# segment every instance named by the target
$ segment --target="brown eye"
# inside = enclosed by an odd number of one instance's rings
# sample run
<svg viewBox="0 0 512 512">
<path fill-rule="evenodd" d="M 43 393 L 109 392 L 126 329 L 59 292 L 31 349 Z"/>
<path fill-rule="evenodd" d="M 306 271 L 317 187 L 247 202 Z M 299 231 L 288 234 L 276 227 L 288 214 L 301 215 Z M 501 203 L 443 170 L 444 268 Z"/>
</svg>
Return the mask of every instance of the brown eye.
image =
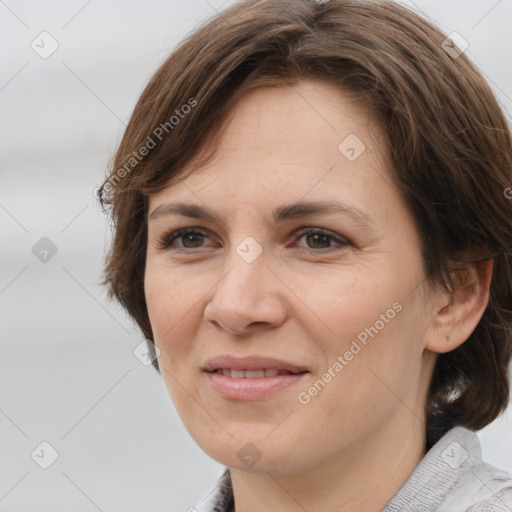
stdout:
<svg viewBox="0 0 512 512">
<path fill-rule="evenodd" d="M 312 252 L 319 252 L 323 250 L 336 249 L 332 244 L 333 241 L 342 248 L 351 245 L 347 239 L 338 236 L 331 232 L 318 228 L 305 228 L 296 235 L 296 240 L 305 239 L 307 246 L 304 250 L 309 250 Z"/>
<path fill-rule="evenodd" d="M 188 233 L 180 237 L 182 241 L 183 246 L 188 247 L 199 247 L 203 241 L 205 236 L 200 233 Z"/>
<path fill-rule="evenodd" d="M 309 233 L 305 235 L 305 239 L 311 248 L 324 248 L 329 247 L 332 239 L 329 235 L 314 233 Z M 325 247 L 320 247 L 321 245 L 325 246 L 326 243 L 328 245 Z"/>
<path fill-rule="evenodd" d="M 209 238 L 205 233 L 192 228 L 188 228 L 172 232 L 164 236 L 160 243 L 160 248 L 163 250 L 176 248 L 177 249 L 189 249 L 200 248 L 205 240 Z M 177 244 L 174 242 L 182 242 Z"/>
</svg>

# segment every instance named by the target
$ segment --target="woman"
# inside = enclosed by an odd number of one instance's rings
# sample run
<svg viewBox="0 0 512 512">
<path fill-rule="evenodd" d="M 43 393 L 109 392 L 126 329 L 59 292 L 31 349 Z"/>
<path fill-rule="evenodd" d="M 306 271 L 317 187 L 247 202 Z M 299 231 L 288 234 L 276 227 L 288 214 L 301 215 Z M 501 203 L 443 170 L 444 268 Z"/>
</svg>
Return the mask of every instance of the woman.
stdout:
<svg viewBox="0 0 512 512">
<path fill-rule="evenodd" d="M 460 49 L 424 19 L 391 1 L 250 0 L 237 3 L 194 33 L 174 51 L 155 74 L 139 100 L 100 194 L 103 204 L 111 206 L 115 229 L 104 281 L 141 328 L 183 423 L 202 450 L 227 467 L 213 493 L 193 510 L 216 511 L 483 511 L 512 510 L 512 476 L 482 462 L 476 432 L 494 420 L 506 407 L 509 395 L 507 366 L 511 358 L 512 294 L 512 203 L 504 192 L 512 182 L 511 132 L 491 90 Z"/>
</svg>

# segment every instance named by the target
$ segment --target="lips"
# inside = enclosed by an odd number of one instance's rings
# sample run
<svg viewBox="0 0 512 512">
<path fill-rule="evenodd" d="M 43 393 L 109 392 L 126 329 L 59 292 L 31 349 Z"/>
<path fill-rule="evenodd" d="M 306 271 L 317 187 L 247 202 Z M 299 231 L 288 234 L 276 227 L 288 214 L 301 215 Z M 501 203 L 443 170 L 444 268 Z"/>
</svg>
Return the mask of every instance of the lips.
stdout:
<svg viewBox="0 0 512 512">
<path fill-rule="evenodd" d="M 239 358 L 229 355 L 223 355 L 208 359 L 202 368 L 208 372 L 215 372 L 230 376 L 233 378 L 255 378 L 272 377 L 278 375 L 300 374 L 308 371 L 306 367 L 286 361 L 257 355 Z"/>
<path fill-rule="evenodd" d="M 288 371 L 284 370 L 280 370 L 276 368 L 269 368 L 257 370 L 240 370 L 234 369 L 224 368 L 215 370 L 216 373 L 228 376 L 232 378 L 264 378 L 273 377 L 279 375 L 292 375 L 292 373 Z"/>
<path fill-rule="evenodd" d="M 221 355 L 208 360 L 203 367 L 204 373 L 211 388 L 222 397 L 228 401 L 265 400 L 277 393 L 293 386 L 304 379 L 310 372 L 306 367 L 283 360 L 260 356 L 252 356 L 239 358 L 228 355 Z"/>
</svg>

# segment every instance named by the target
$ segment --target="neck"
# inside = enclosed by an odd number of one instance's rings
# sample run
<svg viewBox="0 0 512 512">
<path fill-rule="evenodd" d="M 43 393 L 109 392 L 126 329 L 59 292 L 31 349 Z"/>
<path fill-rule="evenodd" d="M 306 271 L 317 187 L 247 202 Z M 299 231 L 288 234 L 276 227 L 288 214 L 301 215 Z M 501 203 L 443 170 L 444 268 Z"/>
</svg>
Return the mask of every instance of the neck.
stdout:
<svg viewBox="0 0 512 512">
<path fill-rule="evenodd" d="M 331 457 L 320 464 L 301 473 L 275 476 L 270 472 L 260 473 L 253 473 L 235 468 L 230 469 L 236 508 L 236 512 L 268 512 L 278 510 L 285 512 L 301 512 L 315 510 L 322 510 L 326 512 L 381 512 L 411 474 L 424 456 L 426 440 L 425 424 L 405 409 L 405 413 L 377 432 L 370 432 L 367 437 L 361 438 L 341 453 L 333 453 Z"/>
</svg>

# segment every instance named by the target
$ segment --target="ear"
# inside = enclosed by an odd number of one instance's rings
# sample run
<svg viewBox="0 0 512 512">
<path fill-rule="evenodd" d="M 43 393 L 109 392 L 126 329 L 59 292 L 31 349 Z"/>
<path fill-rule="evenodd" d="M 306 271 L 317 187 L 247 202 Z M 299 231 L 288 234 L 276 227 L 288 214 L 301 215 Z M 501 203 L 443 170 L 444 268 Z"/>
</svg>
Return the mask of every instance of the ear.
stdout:
<svg viewBox="0 0 512 512">
<path fill-rule="evenodd" d="M 491 259 L 480 263 L 471 265 L 463 270 L 453 271 L 454 290 L 450 293 L 442 292 L 435 294 L 434 309 L 434 317 L 427 336 L 425 348 L 437 353 L 445 353 L 455 349 L 467 340 L 478 324 L 487 306 L 494 261 Z"/>
</svg>

